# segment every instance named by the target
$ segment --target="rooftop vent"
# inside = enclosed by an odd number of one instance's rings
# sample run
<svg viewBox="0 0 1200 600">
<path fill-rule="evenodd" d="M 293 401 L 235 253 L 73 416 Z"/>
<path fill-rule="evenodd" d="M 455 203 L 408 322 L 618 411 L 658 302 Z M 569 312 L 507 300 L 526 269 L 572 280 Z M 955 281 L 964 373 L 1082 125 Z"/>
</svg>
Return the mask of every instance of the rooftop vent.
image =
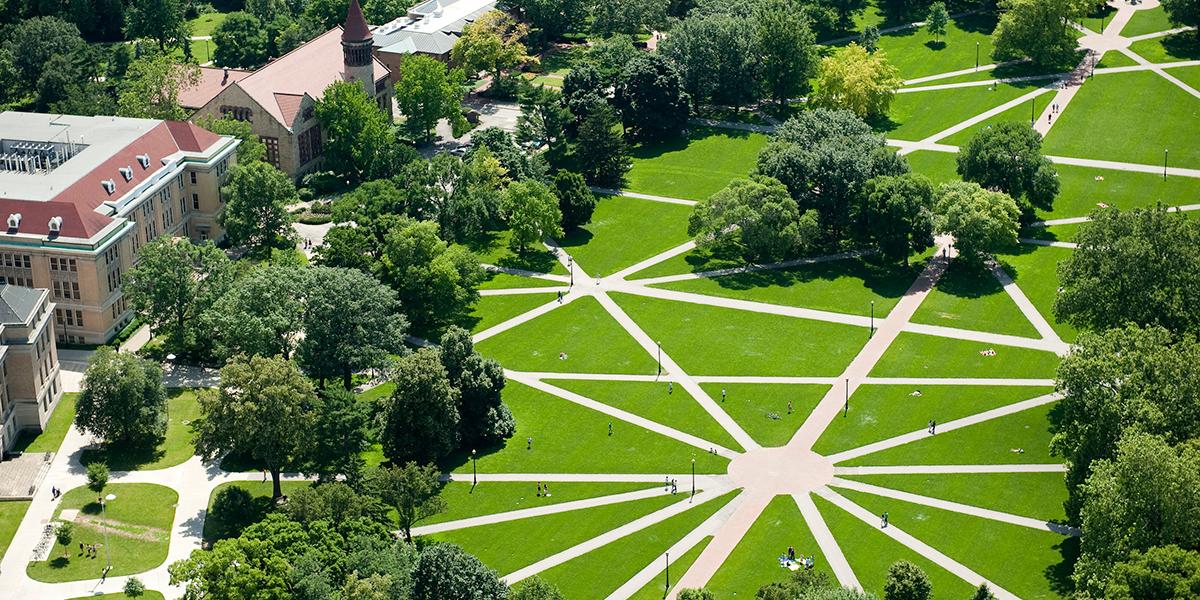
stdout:
<svg viewBox="0 0 1200 600">
<path fill-rule="evenodd" d="M 119 168 L 120 173 L 126 182 L 130 181 L 133 177 L 133 171 L 131 167 L 128 166 Z"/>
<path fill-rule="evenodd" d="M 106 192 L 110 195 L 114 193 L 116 189 L 115 181 L 111 179 L 103 180 L 102 179 L 101 183 Z"/>
<path fill-rule="evenodd" d="M 14 230 L 18 229 L 21 221 L 22 215 L 19 213 L 12 213 L 8 216 L 7 223 L 9 230 Z"/>
<path fill-rule="evenodd" d="M 54 216 L 49 220 L 48 225 L 49 232 L 52 234 L 56 234 L 60 233 L 63 221 L 63 218 L 60 216 Z"/>
<path fill-rule="evenodd" d="M 136 156 L 139 163 L 143 169 L 147 169 L 150 164 L 150 158 L 148 154 L 141 154 Z"/>
</svg>

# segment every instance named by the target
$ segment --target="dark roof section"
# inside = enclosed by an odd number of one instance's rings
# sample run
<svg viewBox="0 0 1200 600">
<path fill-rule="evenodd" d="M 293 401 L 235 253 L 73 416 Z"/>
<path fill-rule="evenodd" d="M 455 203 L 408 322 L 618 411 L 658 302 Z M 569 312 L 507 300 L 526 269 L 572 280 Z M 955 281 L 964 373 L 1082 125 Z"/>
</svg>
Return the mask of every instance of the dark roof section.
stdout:
<svg viewBox="0 0 1200 600">
<path fill-rule="evenodd" d="M 35 289 L 7 284 L 1 284 L 0 289 L 0 324 L 24 324 L 32 317 L 40 303 L 43 291 Z"/>
<path fill-rule="evenodd" d="M 343 42 L 362 42 L 372 39 L 370 29 L 364 17 L 358 0 L 350 0 L 345 24 L 344 24 L 341 38 Z"/>
</svg>

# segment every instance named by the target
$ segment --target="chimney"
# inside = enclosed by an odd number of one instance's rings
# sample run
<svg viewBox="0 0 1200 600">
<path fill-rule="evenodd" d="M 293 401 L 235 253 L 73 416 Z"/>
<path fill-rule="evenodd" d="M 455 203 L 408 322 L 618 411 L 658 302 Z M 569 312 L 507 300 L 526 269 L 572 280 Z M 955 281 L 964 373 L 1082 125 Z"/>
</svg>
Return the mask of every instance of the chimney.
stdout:
<svg viewBox="0 0 1200 600">
<path fill-rule="evenodd" d="M 226 66 L 223 70 L 223 78 L 221 84 L 223 86 L 227 83 L 229 75 L 229 70 Z"/>
</svg>

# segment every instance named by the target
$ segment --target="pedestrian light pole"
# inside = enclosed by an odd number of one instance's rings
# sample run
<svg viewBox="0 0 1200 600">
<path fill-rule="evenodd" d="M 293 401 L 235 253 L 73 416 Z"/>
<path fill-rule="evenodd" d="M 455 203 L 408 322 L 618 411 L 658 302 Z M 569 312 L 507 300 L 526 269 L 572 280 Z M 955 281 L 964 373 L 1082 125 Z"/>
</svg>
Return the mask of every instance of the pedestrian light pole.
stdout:
<svg viewBox="0 0 1200 600">
<path fill-rule="evenodd" d="M 665 575 L 666 579 L 663 596 L 665 599 L 668 594 L 670 587 L 670 581 L 669 568 L 670 564 L 669 555 L 669 550 L 665 555 Z"/>
<path fill-rule="evenodd" d="M 568 254 L 568 265 L 570 273 L 570 281 L 569 288 L 573 288 L 573 282 L 574 278 L 573 273 L 573 258 Z"/>
<path fill-rule="evenodd" d="M 692 486 L 691 497 L 689 500 L 690 503 L 692 497 L 693 499 L 696 493 L 695 480 L 695 465 L 696 461 L 694 456 L 691 461 L 692 475 Z"/>
<path fill-rule="evenodd" d="M 980 65 L 980 42 L 977 41 L 976 44 L 976 64 L 975 66 L 977 72 Z"/>
<path fill-rule="evenodd" d="M 870 305 L 870 309 L 871 317 L 870 326 L 871 336 L 872 338 L 875 330 L 874 321 L 874 309 L 875 301 L 871 299 Z"/>
<path fill-rule="evenodd" d="M 477 486 L 477 481 L 476 458 L 477 454 L 475 449 L 472 449 L 471 454 L 473 477 L 473 487 Z"/>
<path fill-rule="evenodd" d="M 104 529 L 104 542 L 106 557 L 106 566 L 104 572 L 105 577 L 111 569 L 111 562 L 108 529 L 107 525 Z M 117 495 L 109 493 L 100 503 L 102 508 L 102 517 L 106 519 L 106 507 L 107 503 L 115 499 Z"/>
<path fill-rule="evenodd" d="M 662 372 L 661 353 L 661 341 L 656 341 L 657 351 L 657 373 L 656 378 L 661 376 Z"/>
<path fill-rule="evenodd" d="M 1168 162 L 1168 156 L 1169 150 L 1164 148 L 1164 180 L 1168 179 L 1167 178 Z"/>
<path fill-rule="evenodd" d="M 849 380 L 847 377 L 845 380 L 845 394 L 844 415 L 843 413 L 844 419 L 848 414 L 848 395 L 849 397 L 848 386 Z"/>
</svg>

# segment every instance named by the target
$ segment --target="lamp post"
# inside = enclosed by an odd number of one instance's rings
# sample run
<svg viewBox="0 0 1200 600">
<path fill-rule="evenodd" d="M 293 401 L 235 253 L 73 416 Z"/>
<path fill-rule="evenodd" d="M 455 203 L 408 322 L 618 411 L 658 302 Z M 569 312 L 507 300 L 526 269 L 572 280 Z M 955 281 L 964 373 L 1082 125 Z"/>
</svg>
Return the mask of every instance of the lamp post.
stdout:
<svg viewBox="0 0 1200 600">
<path fill-rule="evenodd" d="M 1168 149 L 1164 149 L 1164 180 L 1168 179 L 1167 178 L 1168 160 L 1168 155 L 1169 151 Z"/>
<path fill-rule="evenodd" d="M 874 323 L 874 307 L 875 301 L 871 300 L 870 304 L 870 308 L 871 318 L 870 324 L 871 338 L 875 330 Z"/>
<path fill-rule="evenodd" d="M 661 376 L 662 372 L 661 355 L 661 341 L 656 341 L 657 351 L 657 373 L 656 378 Z"/>
<path fill-rule="evenodd" d="M 1031 99 L 1031 124 L 1036 124 L 1036 99 Z"/>
<path fill-rule="evenodd" d="M 665 599 L 668 594 L 670 587 L 670 583 L 669 568 L 670 564 L 669 557 L 669 550 L 665 555 L 665 569 L 666 579 L 663 596 Z"/>
<path fill-rule="evenodd" d="M 691 461 L 692 475 L 692 486 L 691 497 L 694 498 L 696 492 L 695 483 L 695 465 L 696 461 L 694 456 Z M 690 497 L 689 502 L 692 501 Z"/>
<path fill-rule="evenodd" d="M 847 377 L 845 380 L 845 394 L 844 415 L 843 413 L 844 419 L 848 414 L 848 399 L 849 395 L 848 388 L 849 379 Z"/>
<path fill-rule="evenodd" d="M 573 258 L 568 254 L 568 265 L 570 273 L 570 281 L 569 288 L 573 288 Z"/>
<path fill-rule="evenodd" d="M 473 487 L 477 485 L 476 454 L 477 456 L 476 450 L 472 448 L 471 454 L 473 477 Z"/>
<path fill-rule="evenodd" d="M 975 67 L 977 72 L 980 65 L 980 55 L 979 57 L 980 49 L 980 42 L 976 41 L 976 63 Z"/>
<path fill-rule="evenodd" d="M 111 562 L 109 542 L 108 529 L 106 526 L 104 529 L 104 543 L 106 555 L 106 566 L 104 572 L 105 577 L 111 569 Z M 102 509 L 102 517 L 106 519 L 106 507 L 107 503 L 115 499 L 117 495 L 110 493 L 100 502 Z"/>
</svg>

